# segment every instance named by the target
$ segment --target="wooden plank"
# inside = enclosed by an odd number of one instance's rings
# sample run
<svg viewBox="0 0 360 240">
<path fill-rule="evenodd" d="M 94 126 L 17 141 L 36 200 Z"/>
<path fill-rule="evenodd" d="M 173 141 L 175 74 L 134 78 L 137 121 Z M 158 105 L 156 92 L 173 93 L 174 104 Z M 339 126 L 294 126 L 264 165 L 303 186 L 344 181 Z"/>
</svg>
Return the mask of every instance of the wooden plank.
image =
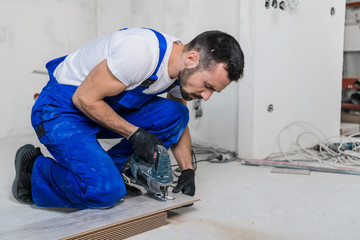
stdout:
<svg viewBox="0 0 360 240">
<path fill-rule="evenodd" d="M 111 226 L 106 226 L 68 237 L 62 239 L 65 240 L 88 240 L 95 239 L 93 240 L 102 239 L 109 239 L 107 240 L 115 239 L 123 239 L 154 229 L 165 225 L 168 223 L 167 216 L 167 212 L 162 212 L 150 216 L 123 223 L 115 224 Z"/>
<path fill-rule="evenodd" d="M 360 6 L 360 2 L 354 2 L 350 3 L 346 3 L 346 7 L 359 7 Z"/>
<path fill-rule="evenodd" d="M 121 201 L 113 207 L 108 209 L 88 209 L 75 212 L 49 219 L 18 227 L 18 228 L 0 233 L 0 239 L 28 239 L 45 240 L 66 238 L 70 236 L 80 236 L 82 232 L 85 234 L 96 231 L 113 227 L 134 221 L 138 224 L 135 220 L 142 219 L 160 213 L 199 201 L 199 199 L 181 194 L 175 194 L 175 199 L 163 202 L 144 196 L 129 198 Z"/>
<path fill-rule="evenodd" d="M 307 170 L 320 172 L 337 173 L 345 174 L 360 175 L 360 169 L 358 168 L 344 167 L 336 166 L 326 167 L 322 167 L 304 164 L 299 163 L 295 163 L 272 160 L 250 159 L 244 159 L 243 161 L 242 159 L 242 164 L 246 165 L 257 166 L 269 166 L 282 168 L 303 169 Z"/>
<path fill-rule="evenodd" d="M 342 110 L 343 109 L 360 109 L 360 105 L 355 104 L 343 103 L 341 105 Z"/>
<path fill-rule="evenodd" d="M 359 79 L 357 78 L 342 78 L 342 89 L 360 89 L 359 83 Z"/>
</svg>

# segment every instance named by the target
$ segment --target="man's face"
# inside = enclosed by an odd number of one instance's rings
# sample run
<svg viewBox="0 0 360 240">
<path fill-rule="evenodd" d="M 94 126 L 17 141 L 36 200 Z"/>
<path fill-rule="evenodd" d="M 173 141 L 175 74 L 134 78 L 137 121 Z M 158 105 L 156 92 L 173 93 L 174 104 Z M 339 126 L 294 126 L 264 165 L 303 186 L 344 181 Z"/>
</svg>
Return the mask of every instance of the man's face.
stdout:
<svg viewBox="0 0 360 240">
<path fill-rule="evenodd" d="M 186 101 L 190 101 L 194 99 L 203 99 L 206 101 L 209 99 L 214 91 L 219 92 L 221 91 L 231 83 L 227 76 L 227 72 L 224 67 L 224 63 L 220 63 L 215 65 L 211 71 L 198 70 L 196 67 L 192 68 L 186 68 L 180 71 L 178 78 L 180 85 L 181 95 Z"/>
</svg>

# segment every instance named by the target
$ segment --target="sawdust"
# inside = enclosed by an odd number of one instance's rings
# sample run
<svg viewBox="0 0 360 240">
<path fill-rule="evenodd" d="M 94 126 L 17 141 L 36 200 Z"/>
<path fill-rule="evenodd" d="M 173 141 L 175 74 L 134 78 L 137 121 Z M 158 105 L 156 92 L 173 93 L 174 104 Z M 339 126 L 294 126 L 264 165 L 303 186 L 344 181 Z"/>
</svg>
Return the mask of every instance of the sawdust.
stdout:
<svg viewBox="0 0 360 240">
<path fill-rule="evenodd" d="M 200 218 L 184 219 L 180 217 L 178 213 L 171 212 L 168 219 L 170 224 L 178 225 L 186 222 L 191 223 L 205 225 L 211 229 L 217 232 L 222 235 L 223 240 L 263 240 L 280 239 L 271 234 L 267 234 L 257 231 L 253 230 L 243 227 L 239 227 L 232 224 Z"/>
<path fill-rule="evenodd" d="M 206 219 L 194 219 L 194 221 L 199 222 L 199 223 L 208 225 L 212 228 L 214 228 L 224 234 L 224 238 L 222 239 L 237 240 L 239 239 L 244 240 L 255 240 L 266 239 L 270 239 L 269 237 L 264 234 L 245 228 L 240 228 L 231 224 L 218 222 Z"/>
</svg>

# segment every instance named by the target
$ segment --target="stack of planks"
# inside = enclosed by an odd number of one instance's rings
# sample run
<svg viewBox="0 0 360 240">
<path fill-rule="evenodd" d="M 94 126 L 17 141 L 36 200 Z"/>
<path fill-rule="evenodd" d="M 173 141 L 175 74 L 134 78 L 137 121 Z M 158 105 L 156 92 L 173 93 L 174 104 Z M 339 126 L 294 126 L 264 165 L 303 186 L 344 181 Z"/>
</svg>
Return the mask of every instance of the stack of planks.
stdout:
<svg viewBox="0 0 360 240">
<path fill-rule="evenodd" d="M 167 224 L 167 211 L 173 209 L 187 205 L 199 201 L 199 199 L 181 194 L 176 194 L 174 200 L 170 200 L 163 202 L 144 196 L 129 198 L 121 201 L 113 207 L 108 209 L 88 209 L 70 213 L 65 215 L 26 225 L 0 233 L 0 239 L 34 239 L 38 240 L 61 239 L 122 239 L 136 235 L 140 233 L 154 229 Z"/>
</svg>

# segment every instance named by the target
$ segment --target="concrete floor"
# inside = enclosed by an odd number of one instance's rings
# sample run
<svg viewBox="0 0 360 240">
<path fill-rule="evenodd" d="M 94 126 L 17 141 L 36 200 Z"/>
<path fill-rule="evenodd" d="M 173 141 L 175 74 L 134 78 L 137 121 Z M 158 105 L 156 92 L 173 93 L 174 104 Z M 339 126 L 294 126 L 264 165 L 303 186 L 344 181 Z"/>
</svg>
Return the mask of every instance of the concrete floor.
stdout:
<svg viewBox="0 0 360 240">
<path fill-rule="evenodd" d="M 359 176 L 312 172 L 308 175 L 280 174 L 270 172 L 271 168 L 263 167 L 243 166 L 239 162 L 217 163 L 200 162 L 196 174 L 196 196 L 202 200 L 192 207 L 182 208 L 169 212 L 169 224 L 160 228 L 129 238 L 133 240 L 152 239 L 163 240 L 176 239 L 180 240 L 189 239 L 223 240 L 232 239 L 257 240 L 264 239 L 288 240 L 307 239 L 348 239 L 360 239 L 360 191 Z M 11 186 L 14 175 L 13 159 L 17 148 L 26 143 L 32 143 L 39 146 L 37 139 L 31 134 L 16 137 L 0 138 L 1 153 L 0 170 L 0 199 L 2 203 L 0 207 L 0 240 L 2 231 L 17 227 L 21 225 L 69 213 L 67 211 L 56 209 L 43 209 L 17 203 L 11 195 Z M 46 151 L 42 146 L 42 150 L 46 155 Z"/>
</svg>

